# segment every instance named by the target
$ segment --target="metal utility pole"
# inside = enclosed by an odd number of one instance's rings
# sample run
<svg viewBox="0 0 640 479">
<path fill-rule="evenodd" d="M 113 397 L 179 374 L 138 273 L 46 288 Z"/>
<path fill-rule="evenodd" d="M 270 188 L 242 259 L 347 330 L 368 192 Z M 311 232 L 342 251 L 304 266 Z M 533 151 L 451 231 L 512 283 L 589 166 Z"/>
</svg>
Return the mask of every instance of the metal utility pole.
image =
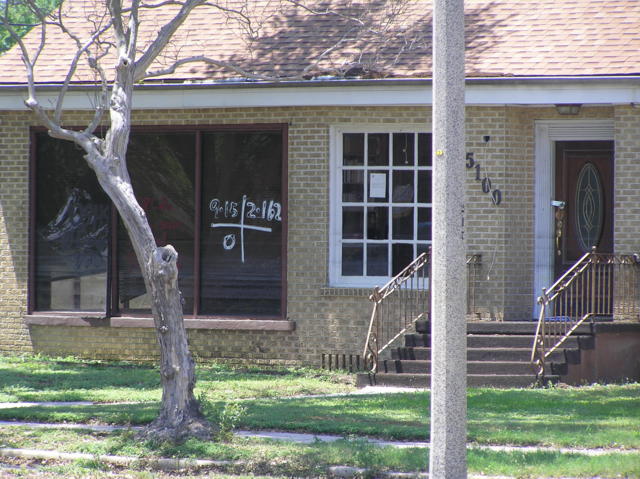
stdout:
<svg viewBox="0 0 640 479">
<path fill-rule="evenodd" d="M 464 56 L 464 0 L 433 0 L 433 205 L 431 355 L 431 443 L 429 472 L 431 479 L 462 479 L 467 477 L 466 444 L 466 298 L 466 254 L 463 233 L 463 218 L 465 183 L 465 132 L 464 89 L 465 79 Z"/>
</svg>

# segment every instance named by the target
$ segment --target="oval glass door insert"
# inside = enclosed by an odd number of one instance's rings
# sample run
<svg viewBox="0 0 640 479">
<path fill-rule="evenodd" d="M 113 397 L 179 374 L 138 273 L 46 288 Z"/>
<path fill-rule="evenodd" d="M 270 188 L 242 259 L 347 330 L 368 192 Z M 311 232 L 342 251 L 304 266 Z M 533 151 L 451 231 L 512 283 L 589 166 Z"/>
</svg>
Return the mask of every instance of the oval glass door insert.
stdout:
<svg viewBox="0 0 640 479">
<path fill-rule="evenodd" d="M 594 246 L 598 246 L 604 223 L 604 199 L 603 184 L 597 168 L 591 163 L 586 163 L 582 168 L 578 176 L 576 187 L 575 210 L 576 233 L 579 245 L 583 252 L 586 252 Z"/>
</svg>

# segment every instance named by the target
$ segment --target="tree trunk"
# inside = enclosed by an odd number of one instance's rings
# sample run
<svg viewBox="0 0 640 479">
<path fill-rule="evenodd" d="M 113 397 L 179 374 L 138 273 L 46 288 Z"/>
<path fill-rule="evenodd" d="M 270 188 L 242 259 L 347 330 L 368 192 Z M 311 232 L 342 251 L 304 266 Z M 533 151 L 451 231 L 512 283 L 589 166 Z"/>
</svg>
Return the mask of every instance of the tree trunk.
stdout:
<svg viewBox="0 0 640 479">
<path fill-rule="evenodd" d="M 133 78 L 130 61 L 124 61 L 119 65 L 111 96 L 111 124 L 104 141 L 102 155 L 88 155 L 86 159 L 96 172 L 99 182 L 116 207 L 126 228 L 141 269 L 147 292 L 150 298 L 157 339 L 160 347 L 160 369 L 163 394 L 159 415 L 143 433 L 145 437 L 161 440 L 180 441 L 188 437 L 210 438 L 210 425 L 201 412 L 193 393 L 195 382 L 195 365 L 189 350 L 186 331 L 184 326 L 181 295 L 178 286 L 177 251 L 170 245 L 158 247 L 144 211 L 136 200 L 126 166 L 126 155 L 130 130 L 130 119 Z"/>
<path fill-rule="evenodd" d="M 210 438 L 210 426 L 201 413 L 198 403 L 193 394 L 195 383 L 195 365 L 189 350 L 186 331 L 184 327 L 181 296 L 178 287 L 177 253 L 171 244 L 157 249 L 149 264 L 149 291 L 152 301 L 157 338 L 160 346 L 160 369 L 163 392 L 159 415 L 148 428 L 145 435 L 158 439 L 177 441 L 190 437 Z"/>
<path fill-rule="evenodd" d="M 140 265 L 147 292 L 150 298 L 157 339 L 160 347 L 160 367 L 162 390 L 162 400 L 159 415 L 143 433 L 145 437 L 176 442 L 192 437 L 210 438 L 211 426 L 202 414 L 193 392 L 195 384 L 195 364 L 189 350 L 188 341 L 183 319 L 182 300 L 178 285 L 177 251 L 170 245 L 157 247 L 145 214 L 135 198 L 130 185 L 114 182 L 113 177 L 103 178 L 98 174 L 99 180 L 117 208 L 129 234 L 130 239 Z"/>
</svg>

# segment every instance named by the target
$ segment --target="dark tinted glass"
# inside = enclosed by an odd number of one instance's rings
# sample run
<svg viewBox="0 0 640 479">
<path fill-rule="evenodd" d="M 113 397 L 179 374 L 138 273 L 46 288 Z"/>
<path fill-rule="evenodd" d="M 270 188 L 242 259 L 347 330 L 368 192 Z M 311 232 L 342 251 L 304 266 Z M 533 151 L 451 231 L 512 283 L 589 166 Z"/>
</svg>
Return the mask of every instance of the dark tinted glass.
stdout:
<svg viewBox="0 0 640 479">
<path fill-rule="evenodd" d="M 389 165 L 389 135 L 385 133 L 386 134 L 368 134 L 368 165 L 373 166 Z"/>
<path fill-rule="evenodd" d="M 343 173 L 343 189 L 342 198 L 343 202 L 362 202 L 364 198 L 364 170 L 345 170 Z"/>
<path fill-rule="evenodd" d="M 418 202 L 423 203 L 431 203 L 431 199 L 432 195 L 431 193 L 432 187 L 432 173 L 430 170 L 418 171 Z"/>
<path fill-rule="evenodd" d="M 393 255 L 392 264 L 392 275 L 394 276 L 401 272 L 401 271 L 413 261 L 413 244 L 396 244 L 398 243 L 392 245 L 392 257 Z"/>
<path fill-rule="evenodd" d="M 414 133 L 393 133 L 393 166 L 413 166 L 415 162 L 415 148 Z"/>
<path fill-rule="evenodd" d="M 280 316 L 282 312 L 283 221 L 284 217 L 282 183 L 283 163 L 282 134 L 278 132 L 217 132 L 203 134 L 202 158 L 202 205 L 200 314 L 229 316 Z"/>
<path fill-rule="evenodd" d="M 36 169 L 35 192 L 36 199 L 35 238 L 35 309 L 43 310 L 105 311 L 106 303 L 110 202 L 101 189 L 93 172 L 84 160 L 82 151 L 72 143 L 51 138 L 45 134 L 38 134 L 36 140 Z"/>
<path fill-rule="evenodd" d="M 343 207 L 342 224 L 342 237 L 345 239 L 362 239 L 364 236 L 364 207 Z"/>
<path fill-rule="evenodd" d="M 367 239 L 376 239 L 380 240 L 384 239 L 388 239 L 388 232 L 389 228 L 388 223 L 388 207 L 371 207 L 367 209 Z"/>
<path fill-rule="evenodd" d="M 393 239 L 401 239 L 412 240 L 414 239 L 413 235 L 414 227 L 413 215 L 414 209 L 413 207 L 394 207 L 392 210 L 392 221 Z"/>
<path fill-rule="evenodd" d="M 432 166 L 432 134 L 420 133 L 418 136 L 418 166 Z"/>
<path fill-rule="evenodd" d="M 158 246 L 172 244 L 178 253 L 179 285 L 184 301 L 184 314 L 193 314 L 194 209 L 195 147 L 195 135 L 191 133 L 136 133 L 131 136 L 128 152 L 128 166 L 136 198 L 146 213 Z M 140 269 L 127 233 L 121 222 L 118 229 L 118 285 L 119 309 L 123 312 L 150 312 L 150 306 Z"/>
<path fill-rule="evenodd" d="M 393 170 L 393 186 L 392 201 L 395 203 L 412 203 L 414 200 L 414 171 L 398 170 Z"/>
<path fill-rule="evenodd" d="M 362 276 L 363 272 L 363 245 L 346 244 L 342 246 L 342 276 Z"/>
<path fill-rule="evenodd" d="M 347 133 L 343 135 L 343 165 L 350 166 L 362 166 L 364 163 L 364 139 L 365 135 L 362 133 Z"/>
<path fill-rule="evenodd" d="M 431 212 L 431 208 L 418 208 L 418 240 L 423 241 L 427 240 L 431 240 L 432 228 Z"/>
<path fill-rule="evenodd" d="M 369 244 L 367 247 L 367 276 L 388 276 L 388 244 Z"/>
</svg>

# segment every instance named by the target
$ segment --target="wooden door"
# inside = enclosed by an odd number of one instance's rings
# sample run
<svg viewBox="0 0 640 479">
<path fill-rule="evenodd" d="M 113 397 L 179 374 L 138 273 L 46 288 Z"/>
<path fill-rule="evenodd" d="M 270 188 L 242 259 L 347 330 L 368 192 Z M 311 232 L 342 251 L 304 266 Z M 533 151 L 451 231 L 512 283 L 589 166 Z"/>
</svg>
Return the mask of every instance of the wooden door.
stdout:
<svg viewBox="0 0 640 479">
<path fill-rule="evenodd" d="M 555 219 L 555 278 L 559 277 L 585 253 L 595 246 L 598 252 L 613 253 L 613 167 L 614 149 L 612 141 L 563 141 L 556 144 Z"/>
</svg>

